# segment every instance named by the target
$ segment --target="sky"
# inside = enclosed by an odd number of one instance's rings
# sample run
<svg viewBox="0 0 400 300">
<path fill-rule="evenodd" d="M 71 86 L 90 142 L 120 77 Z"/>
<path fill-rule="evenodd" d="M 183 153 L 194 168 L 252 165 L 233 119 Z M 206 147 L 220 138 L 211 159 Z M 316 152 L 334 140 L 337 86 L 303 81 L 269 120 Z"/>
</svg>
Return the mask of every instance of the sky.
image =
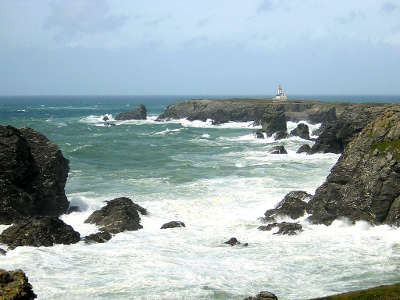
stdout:
<svg viewBox="0 0 400 300">
<path fill-rule="evenodd" d="M 400 0 L 172 0 L 0 0 L 0 95 L 197 95 L 274 95 L 278 82 L 282 84 L 288 95 L 347 94 L 400 95 Z"/>
</svg>

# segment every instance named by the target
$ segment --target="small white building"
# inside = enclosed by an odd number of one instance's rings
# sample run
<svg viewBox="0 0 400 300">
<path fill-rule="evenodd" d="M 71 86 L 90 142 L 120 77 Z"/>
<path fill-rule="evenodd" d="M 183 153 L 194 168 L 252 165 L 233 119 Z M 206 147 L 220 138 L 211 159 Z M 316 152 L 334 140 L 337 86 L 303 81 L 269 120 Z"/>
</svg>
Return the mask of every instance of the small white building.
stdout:
<svg viewBox="0 0 400 300">
<path fill-rule="evenodd" d="M 279 100 L 287 100 L 287 97 L 280 84 L 278 86 L 276 97 L 275 95 L 274 99 Z"/>
</svg>

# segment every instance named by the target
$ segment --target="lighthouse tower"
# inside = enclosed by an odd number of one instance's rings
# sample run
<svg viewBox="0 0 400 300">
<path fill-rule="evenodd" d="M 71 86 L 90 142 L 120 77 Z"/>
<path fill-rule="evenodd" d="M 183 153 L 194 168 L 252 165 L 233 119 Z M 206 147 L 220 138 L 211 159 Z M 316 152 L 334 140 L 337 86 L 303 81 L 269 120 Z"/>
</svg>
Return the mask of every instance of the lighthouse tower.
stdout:
<svg viewBox="0 0 400 300">
<path fill-rule="evenodd" d="M 279 100 L 287 100 L 287 97 L 280 84 L 278 86 L 277 93 L 274 99 Z"/>
</svg>

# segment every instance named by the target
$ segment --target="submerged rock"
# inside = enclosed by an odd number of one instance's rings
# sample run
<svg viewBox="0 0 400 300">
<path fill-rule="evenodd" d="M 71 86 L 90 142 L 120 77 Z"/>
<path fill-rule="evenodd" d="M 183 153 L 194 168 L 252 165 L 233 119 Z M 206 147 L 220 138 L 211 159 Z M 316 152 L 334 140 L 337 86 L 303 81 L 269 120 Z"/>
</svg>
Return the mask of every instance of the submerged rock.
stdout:
<svg viewBox="0 0 400 300">
<path fill-rule="evenodd" d="M 284 235 L 295 235 L 302 231 L 302 225 L 298 223 L 280 222 L 282 223 L 274 223 L 266 225 L 260 226 L 259 225 L 258 230 L 265 231 L 270 231 L 275 228 L 277 227 L 279 228 L 278 232 L 277 232 L 273 234 Z"/>
<path fill-rule="evenodd" d="M 32 287 L 27 278 L 24 272 L 20 270 L 12 271 L 7 271 L 0 268 L 0 299 L 5 300 L 31 300 L 37 297 L 35 293 L 33 292 Z"/>
<path fill-rule="evenodd" d="M 64 158 L 59 148 L 48 140 L 45 136 L 34 130 L 26 127 L 19 129 L 9 126 L 0 126 L 0 224 L 11 224 L 26 217 L 37 216 L 59 216 L 67 211 L 69 204 L 64 191 L 69 169 L 69 161 Z"/>
<path fill-rule="evenodd" d="M 244 300 L 278 300 L 278 297 L 274 294 L 270 292 L 267 291 L 263 291 L 261 292 L 255 296 L 246 297 Z"/>
<path fill-rule="evenodd" d="M 0 255 L 4 255 L 3 256 L 7 254 L 5 253 L 7 253 L 4 249 L 0 248 Z"/>
<path fill-rule="evenodd" d="M 300 153 L 306 153 L 310 152 L 311 148 L 308 144 L 305 144 L 300 147 L 299 148 L 299 149 L 295 152 L 299 154 Z"/>
<path fill-rule="evenodd" d="M 290 132 L 290 135 L 293 136 L 297 136 L 303 139 L 307 139 L 308 140 L 310 139 L 309 132 L 309 128 L 306 124 L 302 123 L 299 123 L 296 128 Z"/>
<path fill-rule="evenodd" d="M 238 245 L 248 246 L 248 243 L 245 243 L 243 244 L 236 239 L 238 238 L 233 237 L 231 238 L 227 241 L 223 243 L 226 244 L 233 246 Z"/>
<path fill-rule="evenodd" d="M 164 229 L 180 227 L 185 227 L 185 224 L 183 222 L 179 221 L 173 221 L 166 223 L 162 225 L 160 229 Z"/>
<path fill-rule="evenodd" d="M 11 250 L 19 246 L 32 246 L 36 247 L 45 246 L 52 246 L 55 244 L 72 244 L 80 241 L 80 234 L 74 230 L 71 226 L 66 224 L 61 220 L 55 217 L 34 217 L 19 221 L 2 232 L 0 236 L 0 242 L 8 245 Z"/>
<path fill-rule="evenodd" d="M 274 220 L 276 216 L 280 215 L 283 216 L 288 216 L 293 219 L 296 219 L 305 215 L 307 204 L 306 200 L 310 200 L 312 196 L 306 192 L 302 191 L 292 191 L 287 194 L 281 202 L 279 202 L 277 206 L 273 209 L 267 210 L 265 213 L 266 220 Z"/>
<path fill-rule="evenodd" d="M 146 120 L 147 116 L 147 111 L 146 107 L 142 104 L 138 105 L 133 111 L 129 112 L 124 112 L 119 114 L 114 118 L 117 120 Z"/>
<path fill-rule="evenodd" d="M 131 199 L 125 197 L 121 197 L 108 201 L 106 206 L 92 213 L 85 222 L 86 223 L 97 224 L 95 225 L 102 226 L 99 231 L 106 231 L 110 233 L 117 233 L 125 231 L 132 231 L 140 229 L 144 227 L 140 224 L 141 219 L 139 215 L 138 210 L 142 215 L 147 214 L 147 210 L 137 204 L 133 203 Z"/>
<path fill-rule="evenodd" d="M 279 146 L 274 146 L 269 152 L 269 153 L 274 154 L 287 154 L 287 152 L 285 148 L 283 148 L 285 147 L 281 145 Z"/>
<path fill-rule="evenodd" d="M 350 142 L 327 178 L 324 184 L 317 189 L 315 195 L 309 203 L 307 211 L 313 215 L 309 217 L 311 222 L 329 225 L 336 219 L 345 217 L 353 221 L 364 220 L 374 224 L 386 224 L 400 226 L 400 105 L 388 109 L 374 121 L 370 123 Z"/>
<path fill-rule="evenodd" d="M 84 237 L 84 241 L 87 243 L 104 243 L 108 241 L 112 238 L 112 236 L 109 232 L 105 231 L 101 231 L 93 234 L 87 235 L 89 236 Z"/>
</svg>

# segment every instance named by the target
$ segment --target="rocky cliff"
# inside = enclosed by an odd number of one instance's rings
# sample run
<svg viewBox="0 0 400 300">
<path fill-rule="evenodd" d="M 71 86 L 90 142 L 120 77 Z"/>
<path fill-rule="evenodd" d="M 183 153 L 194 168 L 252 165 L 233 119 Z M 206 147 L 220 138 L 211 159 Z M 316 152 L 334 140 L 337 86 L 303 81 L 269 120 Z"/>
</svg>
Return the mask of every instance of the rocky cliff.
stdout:
<svg viewBox="0 0 400 300">
<path fill-rule="evenodd" d="M 48 140 L 45 136 L 30 128 L 26 128 L 17 129 L 11 126 L 0 126 L 0 224 L 10 224 L 25 217 L 38 216 L 59 216 L 67 211 L 69 204 L 64 191 L 69 169 L 69 161 L 64 158 L 59 148 Z"/>
<path fill-rule="evenodd" d="M 364 128 L 347 146 L 344 152 L 332 170 L 325 183 L 317 189 L 316 193 L 309 203 L 308 212 L 312 214 L 309 219 L 314 223 L 331 224 L 333 220 L 342 217 L 346 217 L 353 221 L 365 220 L 374 224 L 387 224 L 400 226 L 400 105 L 394 105 L 386 110 Z"/>
</svg>

